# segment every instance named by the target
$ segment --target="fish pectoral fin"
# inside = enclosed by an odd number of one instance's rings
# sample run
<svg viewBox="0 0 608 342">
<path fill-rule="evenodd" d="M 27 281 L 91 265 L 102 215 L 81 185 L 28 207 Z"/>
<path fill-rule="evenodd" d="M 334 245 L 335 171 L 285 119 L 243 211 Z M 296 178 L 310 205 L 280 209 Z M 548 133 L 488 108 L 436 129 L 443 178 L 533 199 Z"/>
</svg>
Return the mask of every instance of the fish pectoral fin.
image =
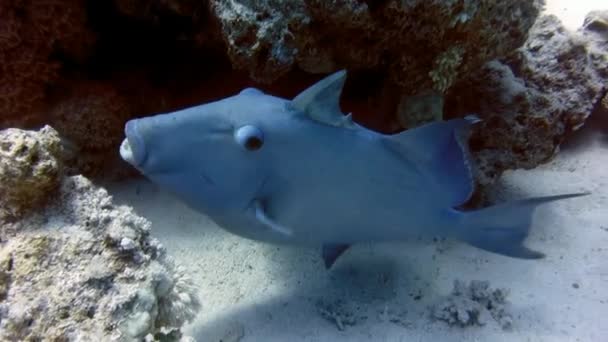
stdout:
<svg viewBox="0 0 608 342">
<path fill-rule="evenodd" d="M 277 223 L 270 218 L 265 211 L 261 200 L 254 200 L 254 206 L 255 216 L 258 221 L 265 226 L 278 233 L 286 236 L 290 236 L 294 233 L 289 229 Z"/>
<path fill-rule="evenodd" d="M 349 244 L 324 244 L 322 247 L 322 256 L 326 269 L 331 268 L 335 262 L 351 245 Z"/>
</svg>

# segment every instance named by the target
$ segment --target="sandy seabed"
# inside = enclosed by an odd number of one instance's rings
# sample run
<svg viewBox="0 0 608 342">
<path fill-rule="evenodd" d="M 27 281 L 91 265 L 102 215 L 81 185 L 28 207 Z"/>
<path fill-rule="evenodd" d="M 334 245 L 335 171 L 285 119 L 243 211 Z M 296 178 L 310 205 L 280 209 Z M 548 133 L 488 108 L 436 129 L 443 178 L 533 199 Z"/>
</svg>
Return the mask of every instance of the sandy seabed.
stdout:
<svg viewBox="0 0 608 342">
<path fill-rule="evenodd" d="M 608 326 L 602 323 L 608 315 L 608 126 L 608 113 L 599 113 L 594 120 L 601 128 L 587 127 L 571 138 L 555 160 L 534 170 L 507 172 L 493 191 L 496 202 L 533 196 L 589 191 L 592 195 L 547 205 L 538 210 L 528 245 L 547 254 L 546 259 L 527 261 L 490 254 L 453 241 L 410 241 L 395 243 L 357 245 L 347 252 L 328 273 L 324 268 L 318 250 L 277 246 L 246 240 L 225 232 L 203 215 L 193 211 L 145 179 L 108 185 L 117 203 L 132 205 L 137 213 L 151 220 L 153 233 L 167 248 L 172 256 L 189 270 L 200 291 L 203 308 L 197 320 L 185 328 L 185 332 L 199 341 L 543 341 L 608 341 Z M 450 294 L 455 280 L 468 281 L 489 280 L 491 287 L 509 289 L 507 310 L 513 321 L 511 329 L 504 330 L 497 321 L 489 319 L 484 326 L 458 327 L 431 319 L 429 308 Z M 548 1 L 547 12 L 557 14 L 570 29 L 579 27 L 585 14 L 591 9 L 601 8 L 601 1 L 556 1 Z"/>
</svg>

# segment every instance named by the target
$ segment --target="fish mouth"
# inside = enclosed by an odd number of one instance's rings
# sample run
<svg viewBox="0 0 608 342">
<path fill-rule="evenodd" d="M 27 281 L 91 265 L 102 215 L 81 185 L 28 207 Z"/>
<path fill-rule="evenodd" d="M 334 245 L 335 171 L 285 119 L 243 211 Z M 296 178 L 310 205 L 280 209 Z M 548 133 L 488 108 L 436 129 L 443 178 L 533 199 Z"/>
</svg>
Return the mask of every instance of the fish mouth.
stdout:
<svg viewBox="0 0 608 342">
<path fill-rule="evenodd" d="M 126 137 L 121 144 L 120 149 L 120 154 L 123 160 L 134 166 L 141 166 L 144 162 L 146 158 L 146 151 L 143 139 L 140 134 L 138 130 L 138 120 L 129 120 L 125 125 L 125 133 Z"/>
</svg>

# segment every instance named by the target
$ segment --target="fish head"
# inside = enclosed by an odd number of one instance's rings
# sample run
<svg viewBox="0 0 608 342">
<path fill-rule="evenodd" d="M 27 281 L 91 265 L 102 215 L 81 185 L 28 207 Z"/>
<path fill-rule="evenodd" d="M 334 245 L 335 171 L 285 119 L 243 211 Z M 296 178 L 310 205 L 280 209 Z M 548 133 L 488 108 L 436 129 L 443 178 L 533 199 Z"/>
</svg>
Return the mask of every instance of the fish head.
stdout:
<svg viewBox="0 0 608 342">
<path fill-rule="evenodd" d="M 130 120 L 125 125 L 125 138 L 120 148 L 121 157 L 155 183 L 176 194 L 196 209 L 208 212 L 213 209 L 226 210 L 247 209 L 259 194 L 268 178 L 271 161 L 267 138 L 272 114 L 276 115 L 285 110 L 285 100 L 267 95 L 253 88 L 247 88 L 236 95 L 217 101 L 169 113 Z"/>
<path fill-rule="evenodd" d="M 329 165 L 336 160 L 333 153 L 326 149 L 334 141 L 342 141 L 339 131 L 357 129 L 350 116 L 340 112 L 339 99 L 345 77 L 345 71 L 339 71 L 312 85 L 291 100 L 268 95 L 254 88 L 246 88 L 236 95 L 217 101 L 169 113 L 130 120 L 125 125 L 125 138 L 120 148 L 121 157 L 136 168 L 154 183 L 176 195 L 191 207 L 206 214 L 224 228 L 236 234 L 258 240 L 284 241 L 293 239 L 293 228 L 282 225 L 285 215 L 277 207 L 277 201 L 297 203 L 295 189 L 324 181 L 313 179 L 316 175 L 305 170 L 312 165 Z M 323 159 L 317 151 L 322 151 Z"/>
</svg>

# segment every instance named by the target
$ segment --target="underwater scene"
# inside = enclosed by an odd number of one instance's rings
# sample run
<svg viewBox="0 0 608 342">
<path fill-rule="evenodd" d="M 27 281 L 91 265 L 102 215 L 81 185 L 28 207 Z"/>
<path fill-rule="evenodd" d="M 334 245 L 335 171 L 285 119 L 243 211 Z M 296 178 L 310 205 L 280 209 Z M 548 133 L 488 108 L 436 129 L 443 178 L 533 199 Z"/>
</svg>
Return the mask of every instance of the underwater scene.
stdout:
<svg viewBox="0 0 608 342">
<path fill-rule="evenodd" d="M 600 0 L 73 0 L 0 0 L 0 341 L 160 341 L 164 342 L 429 341 L 608 342 L 608 112 L 608 1 Z"/>
</svg>

